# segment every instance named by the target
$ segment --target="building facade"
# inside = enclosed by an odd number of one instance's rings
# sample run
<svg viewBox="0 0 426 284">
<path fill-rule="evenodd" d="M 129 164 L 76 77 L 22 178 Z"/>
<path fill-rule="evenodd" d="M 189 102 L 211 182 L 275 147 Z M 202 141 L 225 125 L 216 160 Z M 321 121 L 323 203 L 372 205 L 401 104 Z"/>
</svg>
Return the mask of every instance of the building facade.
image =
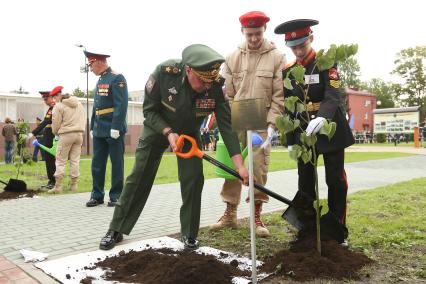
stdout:
<svg viewBox="0 0 426 284">
<path fill-rule="evenodd" d="M 348 107 L 348 115 L 349 123 L 353 132 L 354 133 L 358 133 L 367 132 L 372 133 L 374 129 L 374 111 L 377 107 L 377 99 L 375 95 L 371 94 L 366 91 L 360 91 L 352 89 L 347 88 L 346 90 Z"/>
</svg>

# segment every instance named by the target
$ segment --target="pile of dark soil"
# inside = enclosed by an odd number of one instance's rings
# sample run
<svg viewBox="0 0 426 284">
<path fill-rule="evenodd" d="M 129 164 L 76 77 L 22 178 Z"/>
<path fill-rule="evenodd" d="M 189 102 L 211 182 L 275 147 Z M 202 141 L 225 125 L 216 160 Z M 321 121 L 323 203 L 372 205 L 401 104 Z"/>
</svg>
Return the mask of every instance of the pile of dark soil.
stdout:
<svg viewBox="0 0 426 284">
<path fill-rule="evenodd" d="M 230 264 L 225 264 L 212 255 L 198 254 L 192 251 L 174 251 L 170 249 L 159 249 L 157 250 L 150 249 L 142 251 L 131 251 L 127 253 L 121 251 L 118 256 L 110 257 L 95 264 L 94 268 L 98 267 L 107 270 L 104 277 L 107 280 L 114 281 L 135 283 L 166 284 L 195 284 L 204 283 L 215 284 L 232 283 L 232 277 L 243 276 L 249 277 L 252 273 L 248 271 L 242 271 L 237 268 L 238 264 L 237 260 L 233 260 Z M 92 282 L 89 276 L 79 282 L 88 284 Z"/>
<path fill-rule="evenodd" d="M 16 199 L 20 198 L 29 197 L 31 198 L 43 192 L 40 190 L 28 190 L 24 192 L 16 192 L 6 191 L 0 192 L 0 201 L 3 200 Z"/>
<path fill-rule="evenodd" d="M 359 279 L 358 271 L 364 266 L 373 262 L 373 261 L 363 254 L 343 247 L 333 240 L 325 240 L 321 242 L 321 246 L 322 254 L 320 255 L 316 248 L 316 240 L 315 236 L 310 236 L 294 241 L 289 250 L 283 250 L 276 253 L 270 258 L 266 259 L 262 268 L 263 271 L 281 276 L 287 276 L 292 279 L 298 281 L 304 281 L 321 278 L 338 280 L 345 279 Z"/>
</svg>

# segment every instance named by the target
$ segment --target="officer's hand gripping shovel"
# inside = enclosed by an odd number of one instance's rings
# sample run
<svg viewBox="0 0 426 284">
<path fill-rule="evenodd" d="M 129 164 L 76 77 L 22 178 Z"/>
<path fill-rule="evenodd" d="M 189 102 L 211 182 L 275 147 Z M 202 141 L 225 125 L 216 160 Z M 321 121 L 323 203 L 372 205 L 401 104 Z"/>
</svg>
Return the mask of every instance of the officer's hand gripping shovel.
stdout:
<svg viewBox="0 0 426 284">
<path fill-rule="evenodd" d="M 195 156 L 206 160 L 216 166 L 220 168 L 239 179 L 242 180 L 242 178 L 237 171 L 225 165 L 208 155 L 201 151 L 198 147 L 194 138 L 186 135 L 180 135 L 176 143 L 178 150 L 174 153 L 178 156 L 182 158 L 190 158 Z M 292 201 L 268 189 L 261 185 L 254 183 L 254 187 L 259 190 L 268 195 L 286 204 L 289 206 L 283 214 L 282 217 L 289 223 L 295 227 L 299 230 L 303 229 L 303 223 L 299 220 L 297 216 L 296 211 L 293 206 Z M 186 153 L 182 153 L 181 151 L 183 147 L 185 139 L 189 141 L 192 145 L 190 150 Z"/>
</svg>

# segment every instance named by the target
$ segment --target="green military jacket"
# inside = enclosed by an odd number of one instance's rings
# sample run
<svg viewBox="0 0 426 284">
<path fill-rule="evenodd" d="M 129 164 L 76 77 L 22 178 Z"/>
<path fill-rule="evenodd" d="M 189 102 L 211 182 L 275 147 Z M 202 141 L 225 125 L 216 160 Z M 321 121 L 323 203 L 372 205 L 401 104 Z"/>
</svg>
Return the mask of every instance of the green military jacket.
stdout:
<svg viewBox="0 0 426 284">
<path fill-rule="evenodd" d="M 119 130 L 121 135 L 127 132 L 127 123 L 126 119 L 128 104 L 128 91 L 125 77 L 121 74 L 114 72 L 110 67 L 99 77 L 94 94 L 94 101 L 91 120 L 91 125 L 90 129 L 93 130 L 93 137 L 110 137 L 110 130 L 112 129 Z M 98 112 L 103 110 L 110 110 L 110 112 L 97 115 Z"/>
<path fill-rule="evenodd" d="M 144 125 L 161 134 L 164 128 L 171 127 L 175 133 L 189 135 L 193 137 L 198 137 L 200 127 L 205 117 L 214 112 L 217 120 L 218 126 L 225 144 L 231 157 L 236 154 L 240 154 L 240 149 L 238 139 L 236 133 L 232 130 L 231 123 L 231 113 L 229 104 L 225 99 L 222 88 L 224 81 L 223 77 L 213 83 L 211 89 L 204 94 L 197 94 L 191 87 L 189 83 L 181 60 L 168 60 L 159 65 L 151 75 L 145 87 L 145 97 L 143 105 L 144 118 Z"/>
</svg>

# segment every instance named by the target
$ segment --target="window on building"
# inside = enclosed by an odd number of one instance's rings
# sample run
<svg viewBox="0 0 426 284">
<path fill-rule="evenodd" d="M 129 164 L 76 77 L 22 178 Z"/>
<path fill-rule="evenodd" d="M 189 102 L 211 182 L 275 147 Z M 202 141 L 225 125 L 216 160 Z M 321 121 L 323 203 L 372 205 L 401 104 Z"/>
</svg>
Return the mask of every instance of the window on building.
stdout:
<svg viewBox="0 0 426 284">
<path fill-rule="evenodd" d="M 367 111 L 364 115 L 364 119 L 367 120 L 368 119 L 368 115 Z"/>
<path fill-rule="evenodd" d="M 364 106 L 366 107 L 370 106 L 371 102 L 370 100 L 366 100 Z"/>
</svg>

